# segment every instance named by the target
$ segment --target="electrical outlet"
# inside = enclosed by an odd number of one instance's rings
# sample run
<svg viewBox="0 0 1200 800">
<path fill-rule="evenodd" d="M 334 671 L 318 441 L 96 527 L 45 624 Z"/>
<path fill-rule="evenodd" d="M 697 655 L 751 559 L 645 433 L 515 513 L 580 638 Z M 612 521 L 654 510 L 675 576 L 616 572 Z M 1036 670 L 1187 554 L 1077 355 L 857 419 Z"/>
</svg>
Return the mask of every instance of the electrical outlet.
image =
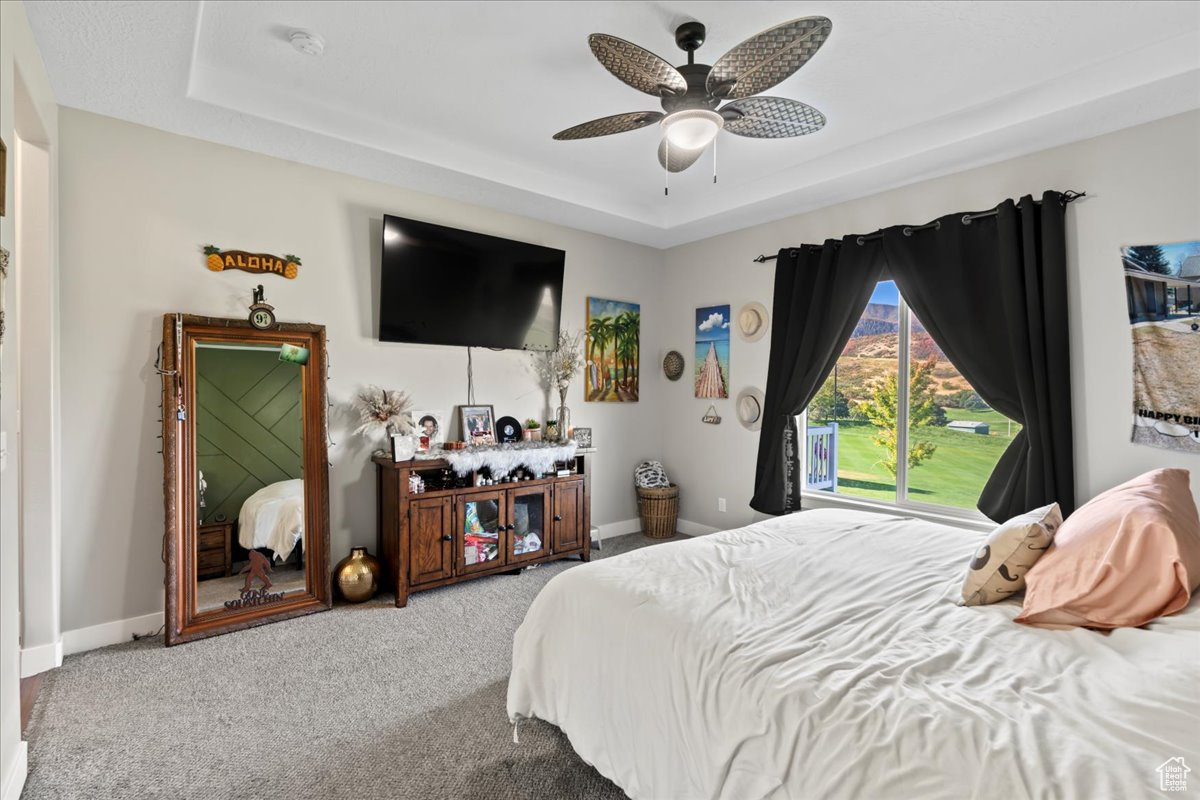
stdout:
<svg viewBox="0 0 1200 800">
<path fill-rule="evenodd" d="M 726 498 L 720 497 L 722 498 L 718 498 L 718 512 L 727 512 L 726 502 Z"/>
</svg>

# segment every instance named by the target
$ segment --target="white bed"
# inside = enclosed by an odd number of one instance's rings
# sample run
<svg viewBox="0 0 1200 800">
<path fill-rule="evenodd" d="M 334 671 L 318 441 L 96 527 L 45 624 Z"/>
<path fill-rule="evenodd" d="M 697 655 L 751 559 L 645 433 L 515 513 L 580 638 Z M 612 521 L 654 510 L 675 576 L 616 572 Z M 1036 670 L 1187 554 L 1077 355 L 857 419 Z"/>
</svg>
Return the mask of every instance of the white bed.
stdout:
<svg viewBox="0 0 1200 800">
<path fill-rule="evenodd" d="M 304 514 L 303 479 L 294 479 L 270 484 L 252 494 L 243 504 L 239 513 L 238 538 L 240 546 L 248 549 L 267 548 L 273 550 L 278 560 L 285 562 L 296 546 L 303 548 Z"/>
<path fill-rule="evenodd" d="M 515 637 L 507 706 L 510 720 L 536 717 L 561 727 L 580 756 L 637 800 L 792 798 L 1161 798 L 1157 766 L 1179 755 L 1200 774 L 1200 605 L 1141 629 L 1052 631 L 1017 625 L 1017 601 L 982 607 L 956 605 L 968 560 L 983 535 L 911 519 L 818 509 L 684 542 L 667 543 L 573 568 L 553 578 L 536 598 Z"/>
</svg>

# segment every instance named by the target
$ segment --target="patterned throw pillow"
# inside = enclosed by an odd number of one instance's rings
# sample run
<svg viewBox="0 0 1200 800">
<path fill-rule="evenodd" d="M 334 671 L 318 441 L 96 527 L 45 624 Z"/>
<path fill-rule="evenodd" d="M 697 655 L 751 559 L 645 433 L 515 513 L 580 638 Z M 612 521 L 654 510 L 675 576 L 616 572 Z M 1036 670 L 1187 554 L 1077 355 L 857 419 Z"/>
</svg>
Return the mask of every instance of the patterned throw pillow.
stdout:
<svg viewBox="0 0 1200 800">
<path fill-rule="evenodd" d="M 1024 589 L 1026 573 L 1050 546 L 1056 531 L 1063 521 L 1058 504 L 1054 503 L 1010 519 L 994 530 L 975 554 L 970 564 L 962 592 L 963 604 L 968 606 L 994 603 L 1003 600 Z"/>
<path fill-rule="evenodd" d="M 659 461 L 645 461 L 638 465 L 635 471 L 635 486 L 642 488 L 665 488 L 670 486 L 664 467 Z"/>
</svg>

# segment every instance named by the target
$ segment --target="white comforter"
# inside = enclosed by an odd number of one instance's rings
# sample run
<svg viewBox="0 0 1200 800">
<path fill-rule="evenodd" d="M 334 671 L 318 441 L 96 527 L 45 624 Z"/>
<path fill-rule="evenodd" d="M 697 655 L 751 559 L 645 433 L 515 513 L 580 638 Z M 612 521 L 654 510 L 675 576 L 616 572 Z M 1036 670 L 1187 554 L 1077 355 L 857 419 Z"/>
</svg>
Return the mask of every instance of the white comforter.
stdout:
<svg viewBox="0 0 1200 800">
<path fill-rule="evenodd" d="M 1139 629 L 1050 631 L 1013 624 L 1018 602 L 971 608 L 956 605 L 967 563 L 983 535 L 919 521 L 851 511 L 816 510 L 684 542 L 663 544 L 571 569 L 553 578 L 537 597 L 516 634 L 508 696 L 509 719 L 536 717 L 560 726 L 580 756 L 637 799 L 764 798 L 1162 798 L 1156 767 L 1179 755 L 1195 770 L 1189 790 L 1200 786 L 1200 607 Z"/>
<path fill-rule="evenodd" d="M 304 525 L 304 499 L 302 478 L 272 483 L 251 495 L 243 504 L 239 513 L 239 543 L 246 549 L 269 547 L 280 561 L 286 560 L 298 543 L 302 548 Z"/>
</svg>

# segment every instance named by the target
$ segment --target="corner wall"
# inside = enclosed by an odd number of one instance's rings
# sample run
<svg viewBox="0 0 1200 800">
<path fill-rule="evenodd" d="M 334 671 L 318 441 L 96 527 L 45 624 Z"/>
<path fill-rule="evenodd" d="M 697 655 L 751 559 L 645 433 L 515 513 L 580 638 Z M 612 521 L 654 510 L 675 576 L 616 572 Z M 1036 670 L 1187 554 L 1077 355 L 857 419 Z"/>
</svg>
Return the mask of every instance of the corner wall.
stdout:
<svg viewBox="0 0 1200 800">
<path fill-rule="evenodd" d="M 1087 190 L 1088 197 L 1068 208 L 1068 266 L 1077 500 L 1083 501 L 1148 469 L 1173 466 L 1191 469 L 1193 491 L 1200 499 L 1200 462 L 1183 454 L 1130 443 L 1132 404 L 1132 350 L 1118 248 L 1123 245 L 1184 241 L 1200 237 L 1200 112 L 1191 112 L 1106 135 L 913 185 L 671 249 L 666 253 L 664 346 L 685 353 L 685 376 L 692 375 L 691 329 L 695 307 L 729 302 L 735 315 L 740 305 L 755 299 L 771 309 L 774 263 L 754 264 L 751 259 L 786 247 L 906 223 L 920 224 L 949 212 L 988 209 L 1003 199 L 1055 189 Z M 663 397 L 666 468 L 681 487 L 681 518 L 722 530 L 750 523 L 756 516 L 748 506 L 753 490 L 758 434 L 747 431 L 737 422 L 732 400 L 715 401 L 723 422 L 715 427 L 699 422 L 710 401 L 695 399 L 687 378 L 666 387 Z M 731 344 L 731 396 L 749 384 L 764 389 L 771 336 L 747 344 L 734 333 Z M 717 497 L 726 497 L 728 513 L 717 512 Z"/>
<path fill-rule="evenodd" d="M 581 328 L 586 295 L 641 302 L 643 315 L 641 401 L 633 404 L 584 403 L 582 376 L 570 388 L 573 424 L 592 427 L 598 452 L 592 498 L 593 524 L 621 531 L 636 515 L 630 478 L 637 461 L 661 455 L 660 394 L 664 380 L 654 366 L 660 348 L 661 251 L 65 108 L 60 117 L 62 222 L 63 570 L 62 620 L 68 652 L 96 644 L 91 626 L 128 620 L 152 632 L 161 622 L 163 591 L 159 379 L 153 369 L 163 313 L 176 311 L 245 318 L 253 287 L 260 282 L 281 320 L 326 324 L 330 357 L 332 554 L 338 560 L 353 544 L 375 548 L 375 474 L 368 455 L 378 445 L 350 435 L 356 423 L 346 408 L 355 391 L 367 382 L 407 390 L 417 409 L 441 409 L 450 420 L 455 405 L 466 402 L 466 349 L 377 342 L 375 328 L 382 215 L 387 212 L 566 250 L 563 327 Z M 474 349 L 476 402 L 494 405 L 498 415 L 543 417 L 553 405 L 540 391 L 527 354 Z M 303 262 L 297 280 L 237 272 L 209 273 L 200 248 L 207 243 L 258 252 L 298 254 Z M 456 314 L 452 290 L 429 296 L 450 315 Z M 128 624 L 102 629 L 124 637 Z"/>
<path fill-rule="evenodd" d="M 0 800 L 16 800 L 22 789 L 27 767 L 27 747 L 21 740 L 19 686 L 21 670 L 21 591 L 42 601 L 48 589 L 53 597 L 55 565 L 46 560 L 37 586 L 21 587 L 21 531 L 22 503 L 23 481 L 33 487 L 39 501 L 54 483 L 55 464 L 52 435 L 40 427 L 55 424 L 51 387 L 41 382 L 49 377 L 44 372 L 25 376 L 25 386 L 19 385 L 18 355 L 22 353 L 22 330 L 49 337 L 33 343 L 44 357 L 54 358 L 54 309 L 56 198 L 54 182 L 57 162 L 57 105 L 21 2 L 1 2 L 0 7 L 0 136 L 8 148 L 5 191 L 6 215 L 0 219 L 0 245 L 12 254 L 8 276 L 4 283 L 5 334 L 0 350 L 0 418 L 6 438 L 6 452 L 0 476 Z M 42 231 L 37 263 L 41 270 L 30 275 L 26 287 L 39 289 L 42 303 L 35 304 L 23 325 L 17 305 L 22 256 L 17 246 L 16 191 L 18 167 L 17 129 L 27 139 L 45 148 L 38 156 L 43 176 L 50 175 L 49 194 L 41 193 L 43 209 L 48 215 L 48 230 Z M 21 403 L 30 400 L 30 393 L 44 392 L 35 422 L 27 432 L 39 434 L 25 448 L 20 417 Z M 27 452 L 43 470 L 37 475 L 20 478 Z M 54 530 L 37 530 L 39 543 L 54 547 Z M 51 622 L 56 640 L 58 620 L 55 607 Z M 43 516 L 25 514 L 25 521 L 43 521 Z M 53 655 L 55 641 L 47 644 Z M 52 370 L 55 364 L 42 362 Z M 41 555 L 53 555 L 48 548 Z"/>
</svg>

